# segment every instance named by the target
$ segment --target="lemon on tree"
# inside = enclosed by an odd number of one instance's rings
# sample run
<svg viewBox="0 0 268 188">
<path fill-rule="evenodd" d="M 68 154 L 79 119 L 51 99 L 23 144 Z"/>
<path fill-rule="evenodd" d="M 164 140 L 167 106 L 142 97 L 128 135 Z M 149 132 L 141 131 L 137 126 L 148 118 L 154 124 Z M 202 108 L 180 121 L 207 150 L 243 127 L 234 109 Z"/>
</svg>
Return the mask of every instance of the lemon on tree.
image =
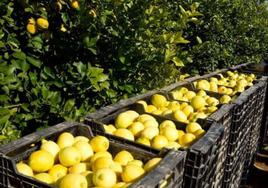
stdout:
<svg viewBox="0 0 268 188">
<path fill-rule="evenodd" d="M 30 156 L 28 162 L 29 165 L 34 172 L 39 172 L 39 173 L 48 171 L 54 164 L 54 159 L 53 155 L 46 151 L 42 150 L 40 150 L 33 152 Z"/>
<path fill-rule="evenodd" d="M 64 176 L 60 182 L 59 184 L 59 188 L 87 188 L 88 186 L 87 180 L 86 177 L 80 174 L 69 174 L 65 176 Z"/>
<path fill-rule="evenodd" d="M 38 18 L 37 20 L 37 24 L 39 28 L 44 29 L 48 29 L 49 25 L 49 21 L 48 23 L 47 19 L 43 18 Z"/>
<path fill-rule="evenodd" d="M 81 155 L 79 150 L 76 148 L 72 146 L 68 147 L 66 147 L 60 150 L 59 155 L 59 160 L 62 165 L 66 167 L 70 167 L 79 163 L 80 163 L 81 159 Z"/>
<path fill-rule="evenodd" d="M 94 152 L 107 151 L 109 147 L 109 141 L 106 137 L 102 136 L 96 136 L 90 140 L 90 144 Z"/>
<path fill-rule="evenodd" d="M 31 167 L 26 164 L 22 162 L 20 162 L 16 164 L 16 167 L 19 173 L 24 174 L 24 175 L 32 177 L 34 175 L 33 173 L 33 169 L 32 171 Z"/>
<path fill-rule="evenodd" d="M 115 185 L 117 181 L 117 177 L 115 172 L 112 170 L 108 168 L 102 168 L 104 169 L 100 169 L 93 173 L 93 182 L 95 186 L 100 187 L 111 187 Z"/>
</svg>

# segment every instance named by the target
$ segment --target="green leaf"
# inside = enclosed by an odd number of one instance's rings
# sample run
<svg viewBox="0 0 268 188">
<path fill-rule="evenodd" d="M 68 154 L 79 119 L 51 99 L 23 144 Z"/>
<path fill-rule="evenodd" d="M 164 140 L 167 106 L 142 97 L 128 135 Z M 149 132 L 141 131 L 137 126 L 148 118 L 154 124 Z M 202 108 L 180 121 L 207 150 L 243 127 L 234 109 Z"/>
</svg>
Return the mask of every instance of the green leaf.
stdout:
<svg viewBox="0 0 268 188">
<path fill-rule="evenodd" d="M 183 67 L 184 65 L 185 64 L 181 61 L 182 60 L 177 57 L 173 57 L 173 59 L 172 60 L 177 67 Z"/>
<path fill-rule="evenodd" d="M 31 64 L 38 68 L 42 67 L 41 66 L 41 61 L 29 56 L 27 56 L 27 61 Z"/>
<path fill-rule="evenodd" d="M 21 60 L 26 60 L 26 56 L 25 53 L 21 52 L 15 52 L 11 55 L 15 58 Z"/>
</svg>

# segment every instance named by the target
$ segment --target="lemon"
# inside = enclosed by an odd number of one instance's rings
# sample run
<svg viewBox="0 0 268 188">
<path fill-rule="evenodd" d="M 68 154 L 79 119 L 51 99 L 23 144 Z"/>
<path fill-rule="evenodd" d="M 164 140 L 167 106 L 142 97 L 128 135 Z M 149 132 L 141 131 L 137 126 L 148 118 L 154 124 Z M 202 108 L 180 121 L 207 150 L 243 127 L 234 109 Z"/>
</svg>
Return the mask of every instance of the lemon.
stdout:
<svg viewBox="0 0 268 188">
<path fill-rule="evenodd" d="M 186 103 L 188 102 L 184 102 L 180 104 L 180 110 L 181 110 L 190 104 Z"/>
<path fill-rule="evenodd" d="M 210 82 L 210 89 L 209 90 L 213 92 L 218 92 L 218 86 L 217 82 L 211 81 Z"/>
<path fill-rule="evenodd" d="M 74 143 L 78 142 L 79 141 L 89 142 L 89 139 L 87 137 L 83 136 L 77 136 L 75 137 L 74 138 Z"/>
<path fill-rule="evenodd" d="M 102 168 L 104 169 L 100 169 L 93 173 L 93 182 L 95 186 L 102 187 L 111 187 L 115 185 L 117 181 L 116 173 L 112 170 L 108 168 Z"/>
<path fill-rule="evenodd" d="M 60 150 L 59 146 L 54 142 L 52 141 L 48 141 L 44 139 L 43 138 L 42 143 L 40 149 L 43 150 L 47 151 L 48 152 L 53 155 L 55 161 L 57 160 L 58 154 L 58 153 Z"/>
<path fill-rule="evenodd" d="M 141 167 L 136 165 L 130 164 L 125 166 L 121 175 L 122 180 L 127 183 L 135 181 L 142 177 L 145 173 L 144 169 Z"/>
<path fill-rule="evenodd" d="M 37 25 L 42 29 L 48 29 L 49 25 L 49 22 L 44 18 L 38 18 L 37 21 Z"/>
<path fill-rule="evenodd" d="M 157 110 L 156 110 L 152 112 L 151 113 L 155 115 L 160 115 L 164 112 L 163 111 L 159 109 Z"/>
<path fill-rule="evenodd" d="M 148 114 L 143 114 L 139 116 L 136 121 L 143 123 L 148 120 L 155 120 L 156 122 L 156 119 L 152 116 Z"/>
<path fill-rule="evenodd" d="M 144 125 L 140 122 L 136 122 L 132 123 L 128 129 L 130 130 L 135 137 L 139 136 L 142 130 L 144 129 Z"/>
<path fill-rule="evenodd" d="M 89 168 L 89 164 L 87 163 L 79 163 L 77 164 L 76 164 L 72 166 L 68 169 L 69 173 L 78 173 L 79 174 L 88 170 Z"/>
<path fill-rule="evenodd" d="M 79 9 L 80 7 L 79 2 L 76 0 L 72 0 L 71 5 L 71 7 L 75 9 Z"/>
<path fill-rule="evenodd" d="M 113 162 L 113 160 L 111 158 L 107 157 L 100 157 L 94 161 L 92 165 L 92 170 L 95 171 L 99 169 L 106 168 L 110 168 L 112 166 Z"/>
<path fill-rule="evenodd" d="M 131 165 L 129 164 L 136 165 L 142 167 L 143 167 L 143 162 L 140 160 L 133 160 L 129 162 L 128 161 L 127 165 Z"/>
<path fill-rule="evenodd" d="M 208 90 L 210 89 L 210 83 L 206 80 L 199 80 L 196 85 L 196 87 L 197 89 Z"/>
<path fill-rule="evenodd" d="M 199 125 L 199 124 L 195 122 L 193 122 L 189 123 L 186 127 L 186 132 L 189 133 L 193 133 L 198 130 L 203 128 Z"/>
<path fill-rule="evenodd" d="M 79 150 L 77 148 L 70 146 L 71 147 L 66 147 L 60 150 L 59 155 L 59 160 L 62 165 L 66 167 L 69 167 L 77 164 L 80 163 L 81 159 L 81 155 Z"/>
<path fill-rule="evenodd" d="M 139 113 L 135 112 L 137 111 L 131 110 L 127 110 L 129 111 L 124 112 L 129 115 L 132 120 L 133 121 L 134 121 L 139 117 Z"/>
<path fill-rule="evenodd" d="M 134 160 L 134 158 L 131 153 L 125 150 L 122 150 L 124 151 L 120 151 L 119 154 L 118 152 L 114 158 L 114 161 L 117 162 L 123 166 L 127 165 L 127 163 L 133 160 Z"/>
<path fill-rule="evenodd" d="M 196 110 L 197 110 L 206 106 L 206 102 L 204 98 L 200 96 L 195 96 L 191 101 L 191 106 Z"/>
<path fill-rule="evenodd" d="M 187 117 L 181 110 L 176 110 L 173 115 L 174 115 L 174 117 L 177 121 L 184 122 L 188 122 Z"/>
<path fill-rule="evenodd" d="M 177 133 L 178 131 L 178 139 L 179 139 L 186 133 L 182 130 L 178 130 Z"/>
<path fill-rule="evenodd" d="M 52 177 L 54 182 L 56 182 L 60 179 L 66 175 L 67 175 L 68 169 L 62 165 L 61 164 L 57 164 L 53 166 L 48 172 L 51 177 Z"/>
<path fill-rule="evenodd" d="M 196 139 L 195 135 L 190 133 L 187 133 L 183 135 L 179 140 L 179 144 L 183 146 L 187 146 L 191 145 L 194 140 Z"/>
<path fill-rule="evenodd" d="M 84 171 L 86 172 L 82 172 L 81 175 L 85 177 L 86 177 L 87 182 L 88 186 L 89 187 L 93 187 L 94 186 L 92 178 L 93 178 L 93 172 L 91 171 Z"/>
<path fill-rule="evenodd" d="M 152 141 L 152 144 L 151 144 L 153 148 L 158 149 L 159 149 L 159 150 L 168 145 L 168 140 L 165 136 L 159 135 L 158 135 L 154 137 Z"/>
<path fill-rule="evenodd" d="M 28 163 L 32 170 L 36 172 L 45 172 L 51 168 L 54 164 L 54 159 L 53 155 L 46 151 L 42 150 L 39 150 L 34 152 L 30 155 Z"/>
<path fill-rule="evenodd" d="M 206 132 L 206 131 L 202 129 L 200 129 L 196 130 L 193 134 L 197 137 L 195 138 L 199 138 L 203 136 Z"/>
<path fill-rule="evenodd" d="M 27 31 L 31 34 L 35 34 L 36 32 L 36 26 L 33 24 L 28 23 L 26 27 Z"/>
<path fill-rule="evenodd" d="M 147 107 L 147 105 L 146 101 L 142 100 L 140 100 L 135 103 L 143 105 L 144 109 L 148 108 Z"/>
<path fill-rule="evenodd" d="M 178 134 L 177 129 L 170 127 L 165 127 L 160 130 L 160 134 L 167 138 L 168 141 L 173 141 L 177 140 L 179 135 Z"/>
<path fill-rule="evenodd" d="M 231 97 L 227 95 L 223 95 L 220 99 L 220 103 L 225 104 L 229 103 L 232 99 L 231 98 Z"/>
<path fill-rule="evenodd" d="M 158 165 L 162 159 L 163 158 L 154 158 L 150 160 L 144 165 L 144 169 L 147 173 L 148 172 L 150 171 Z"/>
<path fill-rule="evenodd" d="M 174 122 L 170 120 L 166 120 L 162 122 L 159 127 L 160 129 L 160 130 L 166 127 L 170 127 L 176 129 L 176 126 Z"/>
<path fill-rule="evenodd" d="M 179 88 L 178 92 L 182 93 L 183 94 L 187 93 L 189 91 L 186 87 L 183 87 Z"/>
<path fill-rule="evenodd" d="M 180 105 L 178 101 L 171 101 L 168 106 L 168 110 L 169 109 L 173 111 L 176 111 L 174 110 L 180 109 Z"/>
<path fill-rule="evenodd" d="M 116 131 L 116 129 L 114 125 L 110 124 L 108 125 L 103 125 L 104 127 L 105 132 L 111 134 L 115 133 L 113 132 Z"/>
<path fill-rule="evenodd" d="M 71 146 L 74 144 L 74 137 L 71 133 L 66 132 L 62 133 L 59 137 L 58 136 L 57 143 L 60 148 L 60 149 Z"/>
<path fill-rule="evenodd" d="M 86 177 L 80 174 L 69 174 L 65 176 L 64 176 L 61 181 L 59 185 L 59 188 L 87 188 L 88 186 L 87 180 Z"/>
<path fill-rule="evenodd" d="M 90 160 L 90 163 L 93 164 L 95 160 L 99 158 L 100 157 L 107 157 L 111 159 L 112 159 L 112 155 L 107 151 L 102 151 L 104 152 L 98 152 L 93 155 Z"/>
<path fill-rule="evenodd" d="M 204 90 L 200 90 L 197 92 L 197 96 L 199 96 L 203 97 L 207 95 L 207 94 Z"/>
<path fill-rule="evenodd" d="M 188 91 L 184 94 L 187 99 L 190 100 L 197 95 L 196 94 L 194 91 Z"/>
<path fill-rule="evenodd" d="M 216 82 L 217 84 L 218 80 L 218 79 L 214 77 L 210 77 L 209 80 L 213 82 Z"/>
<path fill-rule="evenodd" d="M 207 108 L 207 113 L 211 113 L 215 112 L 218 108 L 215 106 L 211 106 Z"/>
<path fill-rule="evenodd" d="M 141 137 L 142 137 L 146 138 L 150 140 L 154 138 L 155 136 L 159 134 L 159 129 L 155 127 L 146 127 L 141 133 Z"/>
<path fill-rule="evenodd" d="M 139 137 L 136 141 L 138 143 L 143 144 L 148 146 L 152 145 L 150 143 L 150 140 L 147 138 L 143 137 Z"/>
<path fill-rule="evenodd" d="M 128 140 L 134 141 L 134 136 L 130 130 L 122 128 L 120 128 L 116 130 L 113 134 L 116 136 L 124 138 Z"/>
<path fill-rule="evenodd" d="M 179 149 L 181 147 L 180 144 L 174 141 L 172 141 L 168 142 L 168 145 L 164 147 L 171 149 Z"/>
<path fill-rule="evenodd" d="M 127 187 L 127 183 L 123 182 L 119 182 L 115 184 L 112 188 L 126 188 Z"/>
<path fill-rule="evenodd" d="M 131 114 L 126 112 L 123 112 L 121 113 L 117 116 L 115 120 L 115 124 L 116 128 L 127 128 L 133 123 L 134 119 Z"/>
<path fill-rule="evenodd" d="M 192 112 L 193 114 L 194 110 L 192 106 L 189 105 L 185 106 L 182 110 L 182 112 L 188 117 Z"/>
<path fill-rule="evenodd" d="M 158 108 L 153 105 L 148 105 L 145 110 L 146 112 L 151 113 L 157 110 L 157 109 Z"/>
<path fill-rule="evenodd" d="M 216 106 L 220 103 L 219 102 L 216 98 L 212 97 L 208 97 L 206 100 L 206 103 L 210 106 Z"/>
<path fill-rule="evenodd" d="M 227 88 L 223 86 L 221 86 L 218 88 L 218 92 L 221 94 L 226 94 Z"/>
<path fill-rule="evenodd" d="M 102 136 L 95 136 L 92 140 L 91 138 L 90 144 L 94 152 L 96 152 L 107 151 L 109 147 L 109 141 L 106 137 Z"/>
<path fill-rule="evenodd" d="M 161 115 L 163 116 L 167 116 L 171 115 L 173 111 L 171 110 L 167 110 L 163 111 Z"/>
<path fill-rule="evenodd" d="M 45 182 L 45 183 L 50 184 L 54 183 L 54 181 L 52 177 L 47 173 L 41 173 L 37 174 L 33 177 L 36 179 L 40 181 Z"/>
<path fill-rule="evenodd" d="M 161 107 L 165 107 L 167 104 L 167 100 L 165 96 L 158 94 L 154 94 L 151 98 L 151 103 L 155 106 L 159 108 Z"/>
<path fill-rule="evenodd" d="M 171 91 L 170 93 L 173 99 L 179 100 L 183 95 L 183 93 L 178 91 Z"/>
<path fill-rule="evenodd" d="M 149 127 L 156 127 L 157 128 L 159 124 L 158 123 L 156 120 L 148 120 L 143 123 L 144 127 L 144 128 Z"/>
<path fill-rule="evenodd" d="M 26 164 L 22 162 L 20 162 L 16 164 L 16 167 L 19 173 L 24 174 L 24 175 L 32 177 L 34 175 L 33 173 L 33 169 L 32 171 L 31 167 Z"/>
<path fill-rule="evenodd" d="M 73 146 L 74 147 L 79 150 L 79 151 L 81 155 L 81 161 L 89 161 L 90 157 L 93 156 L 93 150 L 91 146 L 88 142 L 81 141 L 77 141 Z"/>
<path fill-rule="evenodd" d="M 110 167 L 110 169 L 112 169 L 117 175 L 118 177 L 122 172 L 123 170 L 121 164 L 119 162 L 113 161 L 113 162 Z"/>
</svg>

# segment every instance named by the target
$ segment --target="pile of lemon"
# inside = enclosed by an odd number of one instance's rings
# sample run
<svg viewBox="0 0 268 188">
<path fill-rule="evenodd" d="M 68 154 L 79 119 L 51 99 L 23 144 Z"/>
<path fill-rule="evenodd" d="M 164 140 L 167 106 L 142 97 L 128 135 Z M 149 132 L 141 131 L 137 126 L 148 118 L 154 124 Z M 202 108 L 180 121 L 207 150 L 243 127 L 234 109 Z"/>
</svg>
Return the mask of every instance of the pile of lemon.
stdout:
<svg viewBox="0 0 268 188">
<path fill-rule="evenodd" d="M 175 123 L 170 120 L 164 120 L 159 124 L 157 120 L 151 115 L 147 114 L 143 114 L 139 115 L 136 111 L 129 110 L 119 114 L 115 120 L 115 124 L 104 125 L 104 128 L 107 133 L 111 134 L 133 141 L 152 147 L 156 149 L 168 148 L 173 149 L 177 149 L 181 147 L 189 147 L 192 143 L 206 133 L 198 123 L 194 122 L 189 123 L 185 128 L 186 132 L 182 130 L 177 129 Z"/>
<path fill-rule="evenodd" d="M 161 160 L 161 158 L 153 158 L 143 165 L 143 161 L 134 159 L 131 153 L 125 150 L 120 151 L 113 157 L 111 153 L 108 151 L 109 145 L 109 140 L 103 136 L 98 136 L 94 137 L 90 140 L 83 136 L 78 136 L 74 137 L 71 133 L 65 132 L 58 137 L 57 142 L 54 142 L 50 140 L 43 140 L 41 145 L 40 150 L 33 152 L 30 156 L 27 161 L 22 161 L 16 164 L 17 170 L 24 175 L 32 177 L 48 184 L 62 188 L 76 188 L 101 187 L 122 188 L 128 186 L 142 177 L 156 166 Z"/>
</svg>

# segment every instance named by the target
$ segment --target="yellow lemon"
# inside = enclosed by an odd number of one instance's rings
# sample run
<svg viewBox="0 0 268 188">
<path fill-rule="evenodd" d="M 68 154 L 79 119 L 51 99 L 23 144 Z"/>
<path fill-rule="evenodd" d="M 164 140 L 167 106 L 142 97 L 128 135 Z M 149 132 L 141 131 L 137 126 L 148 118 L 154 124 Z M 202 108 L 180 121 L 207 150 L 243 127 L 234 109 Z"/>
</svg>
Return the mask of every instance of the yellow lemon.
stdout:
<svg viewBox="0 0 268 188">
<path fill-rule="evenodd" d="M 132 120 L 133 121 L 134 121 L 139 117 L 139 113 L 135 112 L 137 111 L 131 110 L 127 110 L 129 111 L 124 112 L 129 115 Z"/>
<path fill-rule="evenodd" d="M 79 174 L 88 170 L 89 168 L 89 164 L 87 163 L 79 163 L 77 164 L 76 164 L 70 167 L 69 169 L 69 173 L 78 173 Z"/>
<path fill-rule="evenodd" d="M 143 114 L 139 116 L 136 121 L 143 123 L 148 120 L 155 120 L 156 122 L 156 119 L 152 116 L 148 114 Z"/>
<path fill-rule="evenodd" d="M 92 181 L 93 176 L 93 172 L 91 171 L 84 171 L 86 172 L 82 172 L 81 175 L 85 177 L 86 177 L 87 183 L 89 188 L 90 187 L 94 187 L 93 180 Z"/>
<path fill-rule="evenodd" d="M 112 188 L 127 188 L 128 184 L 124 182 L 119 182 L 115 184 Z"/>
<path fill-rule="evenodd" d="M 148 172 L 150 171 L 158 165 L 162 159 L 163 158 L 154 158 L 150 160 L 144 165 L 144 169 L 147 173 Z"/>
<path fill-rule="evenodd" d="M 180 144 L 174 141 L 172 141 L 168 142 L 168 145 L 164 147 L 171 149 L 179 149 L 181 147 Z"/>
<path fill-rule="evenodd" d="M 74 144 L 74 137 L 71 133 L 66 132 L 62 133 L 59 137 L 58 136 L 57 143 L 60 148 L 60 149 L 71 146 Z"/>
<path fill-rule="evenodd" d="M 192 106 L 188 105 L 186 106 L 182 109 L 182 111 L 188 118 L 190 114 L 194 112 L 194 110 Z"/>
<path fill-rule="evenodd" d="M 130 164 L 125 166 L 121 175 L 122 180 L 127 183 L 135 181 L 142 177 L 145 173 L 144 169 L 141 167 L 136 165 Z"/>
<path fill-rule="evenodd" d="M 173 115 L 174 115 L 174 117 L 177 121 L 184 122 L 186 122 L 184 123 L 188 122 L 187 117 L 181 110 L 176 110 Z"/>
<path fill-rule="evenodd" d="M 53 166 L 48 172 L 51 177 L 52 177 L 54 182 L 56 182 L 60 179 L 66 175 L 67 175 L 68 169 L 62 165 L 61 164 L 57 164 Z"/>
<path fill-rule="evenodd" d="M 115 124 L 116 128 L 127 128 L 132 124 L 134 120 L 133 116 L 129 113 L 125 112 L 120 113 L 118 116 L 117 116 L 115 120 Z"/>
<path fill-rule="evenodd" d="M 160 129 L 160 130 L 166 127 L 170 127 L 176 129 L 176 126 L 174 122 L 170 120 L 166 120 L 162 122 L 159 127 Z"/>
<path fill-rule="evenodd" d="M 60 150 L 59 146 L 54 142 L 52 141 L 48 141 L 44 139 L 43 138 L 42 143 L 40 149 L 43 150 L 47 151 L 48 152 L 53 155 L 55 161 L 57 160 L 58 154 L 58 153 Z"/>
<path fill-rule="evenodd" d="M 151 98 L 151 103 L 155 106 L 159 108 L 161 107 L 165 107 L 167 104 L 167 100 L 165 96 L 158 94 L 154 94 Z"/>
<path fill-rule="evenodd" d="M 106 137 L 102 136 L 95 136 L 92 140 L 91 138 L 90 144 L 94 152 L 96 152 L 107 151 L 109 147 L 109 141 Z"/>
<path fill-rule="evenodd" d="M 108 168 L 102 168 L 104 169 L 100 169 L 93 173 L 93 182 L 95 186 L 100 187 L 111 187 L 115 185 L 117 181 L 117 177 L 115 172 L 112 170 Z"/>
<path fill-rule="evenodd" d="M 112 155 L 107 151 L 101 151 L 103 152 L 98 152 L 93 155 L 90 159 L 90 163 L 93 164 L 95 160 L 99 158 L 100 157 L 107 157 L 111 159 L 112 159 Z"/>
<path fill-rule="evenodd" d="M 59 155 L 59 160 L 62 165 L 68 167 L 70 167 L 76 164 L 80 163 L 81 159 L 81 155 L 80 152 L 77 148 L 70 146 L 71 147 L 66 147 L 60 150 Z"/>
<path fill-rule="evenodd" d="M 152 147 L 156 149 L 160 149 L 159 150 L 168 145 L 168 140 L 165 136 L 159 135 L 158 135 L 154 137 L 152 141 Z"/>
<path fill-rule="evenodd" d="M 93 156 L 93 150 L 91 146 L 88 142 L 82 141 L 78 141 L 72 146 L 74 147 L 80 151 L 81 157 L 81 161 L 89 161 L 90 157 Z"/>
<path fill-rule="evenodd" d="M 144 127 L 144 128 L 149 127 L 156 127 L 157 128 L 159 124 L 158 123 L 156 120 L 148 120 L 143 123 Z"/>
<path fill-rule="evenodd" d="M 146 138 L 150 140 L 154 138 L 155 136 L 159 134 L 159 129 L 155 127 L 146 127 L 141 133 L 141 137 L 142 137 Z"/>
<path fill-rule="evenodd" d="M 187 99 L 190 100 L 197 95 L 196 94 L 194 91 L 188 91 L 184 94 Z"/>
<path fill-rule="evenodd" d="M 143 167 L 143 162 L 140 160 L 133 160 L 129 162 L 128 161 L 127 165 L 131 165 L 129 164 L 136 165 L 142 167 Z"/>
<path fill-rule="evenodd" d="M 206 102 L 204 98 L 200 96 L 195 96 L 191 101 L 191 106 L 196 110 L 197 110 L 206 106 Z"/>
<path fill-rule="evenodd" d="M 197 92 L 197 96 L 199 96 L 203 97 L 207 95 L 207 94 L 204 90 L 200 90 Z"/>
<path fill-rule="evenodd" d="M 79 2 L 77 0 L 73 0 L 71 4 L 71 7 L 75 9 L 79 9 L 80 7 Z"/>
<path fill-rule="evenodd" d="M 186 147 L 192 144 L 192 142 L 196 139 L 195 135 L 190 133 L 187 133 L 183 135 L 179 140 L 179 144 L 183 146 L 187 146 Z"/>
<path fill-rule="evenodd" d="M 130 130 L 135 137 L 139 136 L 142 130 L 144 129 L 144 125 L 140 122 L 136 122 L 132 123 L 128 129 Z"/>
<path fill-rule="evenodd" d="M 65 176 L 64 176 L 61 181 L 59 185 L 59 188 L 87 188 L 88 186 L 87 180 L 86 177 L 80 174 L 69 174 Z"/>
<path fill-rule="evenodd" d="M 186 133 L 182 130 L 178 130 L 177 133 L 178 131 L 178 139 L 179 139 Z"/>
<path fill-rule="evenodd" d="M 127 163 L 133 160 L 134 160 L 134 159 L 131 153 L 125 150 L 122 150 L 124 151 L 120 151 L 119 154 L 118 152 L 114 158 L 114 161 L 117 162 L 123 166 L 127 165 Z"/>
<path fill-rule="evenodd" d="M 165 127 L 160 130 L 160 134 L 167 138 L 168 141 L 174 141 L 178 139 L 178 133 L 177 129 L 170 127 Z"/>
<path fill-rule="evenodd" d="M 143 105 L 144 109 L 148 108 L 147 107 L 147 105 L 146 101 L 142 100 L 140 100 L 135 103 Z"/>
<path fill-rule="evenodd" d="M 37 21 L 37 25 L 42 29 L 48 29 L 49 25 L 49 22 L 44 18 L 38 18 Z"/>
<path fill-rule="evenodd" d="M 150 140 L 147 138 L 143 137 L 140 137 L 135 141 L 141 144 L 143 144 L 148 146 L 152 145 L 150 143 Z"/>
<path fill-rule="evenodd" d="M 52 177 L 47 173 L 41 173 L 37 174 L 33 177 L 36 179 L 45 183 L 50 184 L 54 183 L 54 181 Z"/>
<path fill-rule="evenodd" d="M 199 138 L 203 136 L 206 132 L 206 131 L 202 129 L 200 129 L 196 130 L 193 134 L 197 137 L 195 138 Z"/>
<path fill-rule="evenodd" d="M 54 164 L 54 159 L 53 155 L 46 151 L 42 150 L 39 150 L 34 152 L 30 155 L 28 163 L 30 167 L 31 167 L 34 172 L 40 172 L 38 173 L 45 172 L 51 168 Z"/>
<path fill-rule="evenodd" d="M 94 161 L 92 165 L 92 170 L 95 171 L 99 169 L 106 168 L 110 168 L 112 166 L 113 162 L 114 161 L 110 158 L 106 157 L 100 157 Z"/>
<path fill-rule="evenodd" d="M 113 132 L 116 131 L 116 129 L 114 125 L 110 124 L 108 125 L 103 125 L 104 127 L 105 132 L 111 134 L 115 133 Z"/>
<path fill-rule="evenodd" d="M 89 142 L 89 139 L 87 137 L 83 136 L 77 136 L 75 137 L 74 138 L 74 143 L 78 142 L 79 141 Z"/>
<path fill-rule="evenodd" d="M 134 136 L 133 134 L 130 130 L 126 129 L 120 128 L 116 130 L 113 134 L 116 136 L 124 138 L 128 140 L 134 141 Z"/>
<path fill-rule="evenodd" d="M 115 161 L 111 164 L 110 169 L 111 169 L 118 175 L 116 176 L 120 176 L 120 174 L 121 174 L 123 170 L 121 164 L 119 162 L 115 162 Z"/>
<path fill-rule="evenodd" d="M 33 169 L 32 171 L 31 167 L 26 164 L 22 162 L 20 162 L 16 164 L 16 167 L 19 173 L 24 174 L 24 175 L 32 177 L 34 175 L 33 173 Z"/>
<path fill-rule="evenodd" d="M 26 27 L 27 31 L 31 34 L 35 34 L 36 32 L 36 26 L 33 24 L 28 23 Z"/>
<path fill-rule="evenodd" d="M 186 132 L 189 133 L 193 133 L 198 130 L 203 128 L 199 125 L 199 124 L 195 122 L 193 122 L 189 123 L 186 127 Z"/>
<path fill-rule="evenodd" d="M 223 95 L 220 99 L 220 103 L 225 104 L 230 103 L 231 99 L 232 100 L 230 96 L 226 95 Z"/>
<path fill-rule="evenodd" d="M 151 113 L 157 110 L 157 109 L 158 108 L 153 105 L 148 105 L 145 110 L 146 112 Z"/>
</svg>

